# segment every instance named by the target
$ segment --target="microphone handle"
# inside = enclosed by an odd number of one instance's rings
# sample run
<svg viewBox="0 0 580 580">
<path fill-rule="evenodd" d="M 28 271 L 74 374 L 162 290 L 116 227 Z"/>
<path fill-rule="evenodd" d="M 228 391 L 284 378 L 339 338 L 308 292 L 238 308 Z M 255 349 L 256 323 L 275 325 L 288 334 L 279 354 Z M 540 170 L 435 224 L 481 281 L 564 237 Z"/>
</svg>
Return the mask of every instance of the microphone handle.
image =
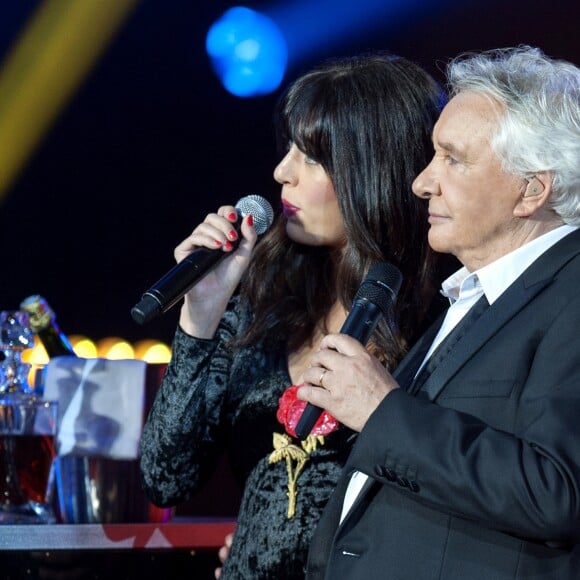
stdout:
<svg viewBox="0 0 580 580">
<path fill-rule="evenodd" d="M 315 424 L 323 412 L 323 409 L 308 402 L 303 412 L 295 429 L 296 434 L 299 439 L 302 440 L 306 439 L 312 430 Z"/>
<path fill-rule="evenodd" d="M 383 313 L 381 309 L 375 304 L 365 298 L 356 301 L 340 331 L 340 333 L 349 335 L 359 341 L 361 344 L 366 345 Z M 295 431 L 299 439 L 303 440 L 309 435 L 318 419 L 324 410 L 308 402 L 296 426 Z"/>
<path fill-rule="evenodd" d="M 371 301 L 365 298 L 362 298 L 355 301 L 340 331 L 341 334 L 345 334 L 359 341 L 362 345 L 366 345 L 383 314 L 381 308 Z"/>
<path fill-rule="evenodd" d="M 233 247 L 232 251 L 225 252 L 221 249 L 198 248 L 178 263 L 166 274 L 146 291 L 140 300 L 131 310 L 132 317 L 138 324 L 143 324 L 172 308 L 199 280 L 221 261 L 232 254 L 240 244 L 240 220 L 231 226 L 238 232 L 238 239 L 230 242 Z"/>
<path fill-rule="evenodd" d="M 221 249 L 198 248 L 178 264 L 143 294 L 141 300 L 131 310 L 132 317 L 138 324 L 143 324 L 175 305 L 190 289 L 199 280 L 231 252 L 225 252 Z M 242 221 L 246 215 L 252 215 L 254 219 L 254 230 L 259 235 L 265 233 L 272 223 L 274 216 L 273 209 L 267 200 L 257 195 L 248 195 L 238 200 L 235 207 L 239 218 L 232 225 L 238 235 L 235 241 L 231 242 L 233 252 L 237 249 L 242 237 L 241 233 Z"/>
</svg>

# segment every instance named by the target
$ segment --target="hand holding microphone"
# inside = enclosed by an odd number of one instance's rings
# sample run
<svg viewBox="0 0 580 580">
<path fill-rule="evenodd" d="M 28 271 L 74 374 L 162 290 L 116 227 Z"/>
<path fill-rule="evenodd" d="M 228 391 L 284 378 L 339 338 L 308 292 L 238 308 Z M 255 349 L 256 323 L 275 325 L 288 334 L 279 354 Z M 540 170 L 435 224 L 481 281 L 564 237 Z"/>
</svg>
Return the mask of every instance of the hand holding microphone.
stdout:
<svg viewBox="0 0 580 580">
<path fill-rule="evenodd" d="M 206 246 L 196 247 L 144 293 L 141 299 L 131 310 L 131 315 L 136 322 L 143 324 L 166 312 L 184 297 L 201 279 L 218 266 L 220 262 L 238 248 L 242 235 L 242 220 L 251 214 L 255 233 L 264 234 L 273 222 L 273 209 L 267 200 L 257 195 L 249 195 L 239 200 L 235 207 L 238 218 L 232 222 L 232 216 L 220 216 L 216 214 L 210 214 L 204 223 L 197 227 L 193 234 L 176 248 L 176 258 L 179 259 L 180 250 L 193 245 L 189 239 L 195 235 Z M 225 242 L 221 230 L 227 218 Z M 235 232 L 232 236 L 229 232 Z"/>
<path fill-rule="evenodd" d="M 402 274 L 394 265 L 385 262 L 377 264 L 371 269 L 359 288 L 354 298 L 352 307 L 342 327 L 339 335 L 329 335 L 321 342 L 321 350 L 313 356 L 311 368 L 306 371 L 304 379 L 317 386 L 311 392 L 311 397 L 317 400 L 308 403 L 295 429 L 296 433 L 300 439 L 307 438 L 324 408 L 338 420 L 356 430 L 365 422 L 358 417 L 367 415 L 367 409 L 373 406 L 377 400 L 383 397 L 387 393 L 380 391 L 383 385 L 389 389 L 397 386 L 379 362 L 372 357 L 368 363 L 369 355 L 364 348 L 381 318 L 389 318 L 402 283 Z M 329 393 L 326 389 L 325 377 L 332 373 L 341 384 L 340 393 Z M 341 414 L 324 401 L 340 405 Z M 346 340 L 340 335 L 346 335 L 357 341 Z M 320 406 L 313 404 L 320 401 Z"/>
</svg>

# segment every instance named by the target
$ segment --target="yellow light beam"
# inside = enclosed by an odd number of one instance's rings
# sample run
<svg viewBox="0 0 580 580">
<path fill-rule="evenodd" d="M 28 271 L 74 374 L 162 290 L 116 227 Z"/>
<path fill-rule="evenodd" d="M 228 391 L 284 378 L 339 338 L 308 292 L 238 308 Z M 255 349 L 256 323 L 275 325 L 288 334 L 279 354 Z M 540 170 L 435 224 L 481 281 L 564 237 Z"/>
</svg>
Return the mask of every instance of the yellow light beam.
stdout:
<svg viewBox="0 0 580 580">
<path fill-rule="evenodd" d="M 31 155 L 58 115 L 83 80 L 138 0 L 46 0 L 39 7 L 9 54 L 0 73 L 0 203 Z"/>
</svg>

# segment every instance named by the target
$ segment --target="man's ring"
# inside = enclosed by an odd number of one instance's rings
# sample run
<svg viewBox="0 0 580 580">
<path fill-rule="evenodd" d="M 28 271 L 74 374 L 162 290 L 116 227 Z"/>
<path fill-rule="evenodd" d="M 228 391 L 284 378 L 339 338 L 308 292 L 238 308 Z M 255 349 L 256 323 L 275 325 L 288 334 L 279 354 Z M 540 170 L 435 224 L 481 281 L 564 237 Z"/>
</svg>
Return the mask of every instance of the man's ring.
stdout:
<svg viewBox="0 0 580 580">
<path fill-rule="evenodd" d="M 323 383 L 323 379 L 327 370 L 328 369 L 324 369 L 321 374 L 319 378 L 319 385 L 323 388 L 325 388 Z"/>
</svg>

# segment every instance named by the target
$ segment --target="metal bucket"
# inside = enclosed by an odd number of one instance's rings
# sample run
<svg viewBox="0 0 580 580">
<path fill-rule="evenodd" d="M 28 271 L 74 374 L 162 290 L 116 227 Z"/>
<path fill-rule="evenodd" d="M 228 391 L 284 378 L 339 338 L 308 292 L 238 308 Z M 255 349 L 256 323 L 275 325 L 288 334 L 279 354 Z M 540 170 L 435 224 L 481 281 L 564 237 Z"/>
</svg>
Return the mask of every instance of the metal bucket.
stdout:
<svg viewBox="0 0 580 580">
<path fill-rule="evenodd" d="M 102 457 L 66 455 L 57 457 L 55 466 L 56 486 L 58 501 L 57 512 L 61 523 L 97 523 L 101 524 L 120 523 L 168 522 L 172 515 L 172 508 L 159 508 L 150 503 L 142 489 L 139 460 L 120 460 Z"/>
<path fill-rule="evenodd" d="M 66 454 L 58 456 L 55 462 L 56 505 L 57 519 L 63 523 L 96 523 L 100 524 L 117 523 L 155 523 L 169 521 L 173 514 L 173 508 L 159 508 L 150 503 L 142 488 L 139 459 L 117 459 L 95 455 Z M 149 363 L 146 368 L 144 418 L 149 411 L 166 365 Z"/>
</svg>

